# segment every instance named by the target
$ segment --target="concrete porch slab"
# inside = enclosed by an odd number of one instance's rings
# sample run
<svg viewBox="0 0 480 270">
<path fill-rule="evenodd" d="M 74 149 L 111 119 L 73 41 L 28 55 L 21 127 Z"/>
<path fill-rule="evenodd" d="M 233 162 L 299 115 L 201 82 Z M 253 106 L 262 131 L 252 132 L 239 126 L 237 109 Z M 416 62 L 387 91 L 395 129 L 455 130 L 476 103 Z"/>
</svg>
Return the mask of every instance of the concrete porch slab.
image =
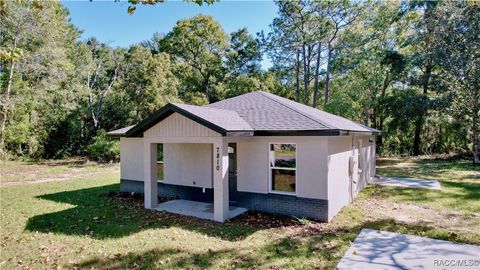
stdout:
<svg viewBox="0 0 480 270">
<path fill-rule="evenodd" d="M 395 186 L 409 188 L 421 188 L 426 189 L 441 190 L 441 186 L 439 182 L 435 180 L 421 179 L 408 178 L 392 177 L 385 177 L 379 176 L 381 177 L 374 177 L 370 183 L 381 185 L 390 186 Z"/>
<path fill-rule="evenodd" d="M 383 231 L 368 229 L 362 229 L 362 230 L 337 266 L 336 269 L 426 269 L 478 269 L 480 262 L 480 246 L 453 243 L 452 242 Z M 469 266 L 466 265 L 462 266 L 457 264 L 462 262 L 478 264 Z"/>
<path fill-rule="evenodd" d="M 191 216 L 203 219 L 214 220 L 214 211 L 212 203 L 208 203 L 195 201 L 185 200 L 172 200 L 162 203 L 158 204 L 155 210 L 178 214 L 182 215 Z M 248 209 L 242 207 L 230 206 L 229 211 L 229 219 L 233 218 L 241 214 L 245 213 Z"/>
</svg>

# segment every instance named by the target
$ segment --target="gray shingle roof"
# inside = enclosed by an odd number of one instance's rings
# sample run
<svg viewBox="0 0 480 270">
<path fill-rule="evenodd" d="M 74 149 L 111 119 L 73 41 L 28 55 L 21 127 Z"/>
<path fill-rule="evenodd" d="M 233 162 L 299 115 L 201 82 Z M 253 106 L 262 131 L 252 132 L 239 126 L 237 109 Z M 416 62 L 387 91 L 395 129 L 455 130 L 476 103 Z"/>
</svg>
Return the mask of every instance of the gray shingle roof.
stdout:
<svg viewBox="0 0 480 270">
<path fill-rule="evenodd" d="M 200 106 L 172 103 L 176 106 L 207 121 L 227 131 L 253 131 L 252 127 L 241 117 L 239 115 L 236 111 L 203 106 Z"/>
<path fill-rule="evenodd" d="M 278 132 L 308 132 L 312 133 L 330 131 L 332 135 L 337 135 L 344 131 L 375 133 L 379 131 L 355 122 L 272 94 L 260 91 L 256 91 L 203 106 L 180 104 L 168 104 L 148 118 L 136 125 L 109 132 L 110 136 L 139 136 L 146 130 L 172 113 L 177 112 L 223 134 L 234 131 L 252 131 L 259 135 L 269 132 L 280 135 Z"/>
<path fill-rule="evenodd" d="M 262 92 L 252 92 L 208 105 L 208 107 L 231 110 L 236 112 L 251 125 L 254 130 L 311 130 L 328 129 L 329 127 L 322 123 L 310 117 L 307 117 L 301 113 L 287 106 L 276 100 L 269 97 Z"/>
<path fill-rule="evenodd" d="M 135 126 L 136 125 L 131 125 L 126 127 L 114 130 L 107 133 L 109 136 L 114 137 L 121 137 L 125 136 L 125 135 L 129 130 Z"/>
<path fill-rule="evenodd" d="M 251 125 L 254 130 L 325 130 L 334 129 L 347 131 L 366 132 L 373 132 L 364 126 L 349 120 L 345 118 L 328 113 L 282 97 L 261 91 L 257 91 L 228 99 L 211 104 L 206 106 L 222 109 L 226 109 L 235 111 Z"/>
</svg>

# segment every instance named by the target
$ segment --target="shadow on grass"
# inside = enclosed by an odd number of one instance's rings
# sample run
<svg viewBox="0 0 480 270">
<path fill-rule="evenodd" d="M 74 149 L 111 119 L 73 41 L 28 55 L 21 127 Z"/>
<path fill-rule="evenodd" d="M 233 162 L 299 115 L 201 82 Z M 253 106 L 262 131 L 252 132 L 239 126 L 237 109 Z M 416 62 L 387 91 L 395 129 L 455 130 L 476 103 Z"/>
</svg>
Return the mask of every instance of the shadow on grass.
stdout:
<svg viewBox="0 0 480 270">
<path fill-rule="evenodd" d="M 143 198 L 118 198 L 106 196 L 110 193 L 114 193 L 119 190 L 119 184 L 110 185 L 62 192 L 38 196 L 37 198 L 62 203 L 70 204 L 74 206 L 61 211 L 44 214 L 32 217 L 27 222 L 25 229 L 31 231 L 60 233 L 67 235 L 87 235 L 97 239 L 118 238 L 130 235 L 148 229 L 177 227 L 230 241 L 237 241 L 243 239 L 258 230 L 263 228 L 285 226 L 285 222 L 277 222 L 274 217 L 268 216 L 273 221 L 261 226 L 249 224 L 249 220 L 256 219 L 253 213 L 248 213 L 224 224 L 211 221 L 184 216 L 143 209 Z M 292 218 L 283 218 L 289 220 L 286 225 L 299 223 Z"/>
<path fill-rule="evenodd" d="M 193 253 L 183 249 L 175 249 L 169 248 L 167 249 L 152 249 L 143 253 L 129 253 L 125 255 L 114 255 L 107 258 L 97 256 L 73 265 L 72 266 L 77 269 L 161 269 L 170 269 L 174 268 L 179 269 L 189 269 L 193 266 L 203 269 L 211 268 L 214 263 L 223 258 L 232 256 L 235 252 L 231 249 L 224 249 L 217 251 L 207 251 L 204 253 Z M 245 261 L 241 263 L 245 265 Z"/>
<path fill-rule="evenodd" d="M 224 263 L 231 268 L 240 269 L 275 269 L 290 268 L 293 264 L 300 268 L 307 268 L 332 269 L 338 263 L 361 230 L 367 228 L 429 237 L 451 241 L 464 241 L 455 234 L 442 230 L 416 225 L 396 223 L 392 218 L 373 221 L 369 221 L 350 226 L 331 229 L 327 229 L 319 224 L 298 226 L 294 229 L 298 232 L 278 239 L 252 246 L 215 250 L 206 250 L 202 252 L 193 252 L 186 249 L 152 249 L 145 252 L 121 254 L 110 256 L 96 256 L 74 264 L 70 266 L 82 269 L 128 269 L 132 268 L 145 269 L 201 269 L 225 267 Z M 379 250 L 373 253 L 383 257 L 384 251 L 391 250 L 392 245 L 396 245 L 406 249 L 410 243 L 406 237 L 402 237 L 402 241 L 395 239 L 378 244 Z"/>
</svg>

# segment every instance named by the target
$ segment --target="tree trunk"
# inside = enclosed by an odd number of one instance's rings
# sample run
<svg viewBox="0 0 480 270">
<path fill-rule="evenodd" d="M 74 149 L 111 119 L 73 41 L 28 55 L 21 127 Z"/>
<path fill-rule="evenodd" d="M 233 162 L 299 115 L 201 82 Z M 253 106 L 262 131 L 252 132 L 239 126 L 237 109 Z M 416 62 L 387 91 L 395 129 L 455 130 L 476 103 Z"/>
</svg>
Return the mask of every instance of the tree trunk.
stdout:
<svg viewBox="0 0 480 270">
<path fill-rule="evenodd" d="M 96 113 L 94 107 L 93 90 L 94 89 L 89 88 L 89 106 L 90 112 L 92 116 L 92 119 L 94 130 L 95 135 L 98 129 L 99 124 Z"/>
<path fill-rule="evenodd" d="M 332 51 L 330 42 L 329 44 L 328 42 L 327 57 L 327 66 L 326 70 L 325 87 L 325 93 L 324 102 L 325 106 L 328 102 L 329 100 L 329 85 L 330 79 L 331 61 Z"/>
<path fill-rule="evenodd" d="M 306 46 L 304 43 L 302 46 L 303 65 L 304 74 L 303 78 L 304 82 L 304 103 L 305 103 L 309 100 L 307 99 L 308 95 L 308 80 L 307 61 Z"/>
<path fill-rule="evenodd" d="M 472 145 L 473 163 L 476 164 L 480 164 L 480 144 L 479 146 L 480 141 L 479 136 L 480 136 L 479 131 L 479 121 L 478 116 L 480 108 L 479 109 L 480 104 L 477 100 L 474 104 L 473 112 L 472 117 Z"/>
<path fill-rule="evenodd" d="M 89 90 L 89 106 L 92 117 L 94 129 L 94 134 L 96 134 L 100 127 L 100 121 L 102 113 L 103 104 L 106 97 L 108 93 L 111 89 L 118 78 L 120 67 L 120 63 L 116 60 L 116 67 L 113 75 L 109 84 L 105 90 L 101 92 L 98 98 L 98 104 L 95 110 L 94 107 L 93 88 L 95 82 L 101 65 L 100 62 L 97 66 L 95 73 L 93 82 L 90 82 L 90 76 L 87 81 L 87 85 Z"/>
<path fill-rule="evenodd" d="M 413 155 L 417 156 L 418 155 L 420 154 L 421 138 L 420 136 L 423 125 L 424 120 L 424 116 L 428 109 L 428 106 L 421 111 L 417 117 L 415 124 L 414 142 L 413 145 Z M 423 94 L 426 101 L 429 85 L 432 70 L 433 66 L 429 64 L 428 64 L 425 71 L 423 82 Z"/>
<path fill-rule="evenodd" d="M 389 79 L 390 71 L 387 71 L 386 75 L 385 76 L 382 88 L 381 97 L 381 102 L 383 103 L 386 95 L 386 91 L 388 87 L 389 83 Z M 383 130 L 384 122 L 385 121 L 384 110 L 377 110 L 380 111 L 379 120 L 379 130 Z M 379 134 L 377 141 L 378 145 L 382 145 L 383 143 L 383 138 L 382 134 Z"/>
<path fill-rule="evenodd" d="M 3 155 L 4 151 L 5 141 L 5 132 L 8 115 L 8 112 L 10 104 L 10 97 L 12 88 L 14 72 L 15 68 L 15 63 L 16 63 L 12 57 L 10 60 L 10 67 L 5 98 L 3 106 L 2 115 L 2 120 L 0 134 L 0 155 Z M 18 40 L 14 39 L 14 43 L 12 49 L 13 52 L 16 48 L 17 46 L 17 41 Z"/>
<path fill-rule="evenodd" d="M 295 69 L 296 83 L 296 101 L 299 102 L 300 102 L 300 84 L 299 86 L 300 80 L 300 55 L 299 57 L 300 53 L 298 49 L 296 52 L 296 65 Z"/>
<path fill-rule="evenodd" d="M 321 42 L 318 42 L 318 49 L 316 62 L 315 77 L 314 84 L 313 103 L 313 107 L 316 108 L 318 107 L 318 99 L 319 81 L 319 75 L 321 56 Z"/>
<path fill-rule="evenodd" d="M 310 45 L 308 46 L 307 47 L 307 56 L 306 67 L 307 67 L 305 75 L 305 79 L 307 88 L 306 87 L 305 94 L 305 104 L 308 105 L 310 104 L 310 91 L 309 93 L 310 78 L 311 70 L 310 72 L 311 56 L 312 49 Z"/>
<path fill-rule="evenodd" d="M 209 76 L 207 75 L 204 81 L 205 93 L 208 103 L 210 103 L 210 102 L 211 98 L 210 100 L 209 85 Z"/>
</svg>

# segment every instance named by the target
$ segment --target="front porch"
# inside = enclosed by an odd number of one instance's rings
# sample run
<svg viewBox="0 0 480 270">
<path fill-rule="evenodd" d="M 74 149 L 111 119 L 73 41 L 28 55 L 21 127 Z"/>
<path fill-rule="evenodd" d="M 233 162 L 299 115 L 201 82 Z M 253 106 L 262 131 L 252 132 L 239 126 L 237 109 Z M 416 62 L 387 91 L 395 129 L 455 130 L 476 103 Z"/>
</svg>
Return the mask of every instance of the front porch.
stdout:
<svg viewBox="0 0 480 270">
<path fill-rule="evenodd" d="M 229 167 L 228 144 L 224 137 L 157 137 L 155 138 L 144 138 L 144 169 L 145 179 L 144 184 L 145 208 L 154 210 L 158 210 L 222 222 L 243 213 L 247 209 L 229 206 Z M 157 174 L 157 144 L 161 144 L 165 147 L 176 152 L 165 152 L 164 156 L 169 158 L 162 164 L 165 178 L 161 183 L 171 186 L 182 187 L 183 193 L 177 197 L 181 199 L 158 204 L 159 184 Z M 208 198 L 208 190 L 213 193 L 211 201 L 201 202 L 195 199 L 192 193 L 196 191 Z M 179 149 L 183 151 L 190 149 L 188 153 L 183 153 L 181 157 Z"/>
<path fill-rule="evenodd" d="M 182 203 L 168 207 L 174 212 L 204 217 L 203 213 L 209 213 L 207 218 L 222 222 L 230 218 L 230 192 L 234 200 L 234 192 L 231 192 L 229 183 L 229 170 L 235 168 L 229 166 L 229 136 L 252 136 L 253 132 L 247 123 L 237 114 L 231 111 L 176 104 L 172 104 L 165 107 L 133 128 L 128 136 L 143 136 L 143 156 L 144 202 L 145 208 L 153 210 L 164 207 L 158 204 L 158 180 L 164 184 L 188 187 L 199 190 L 204 194 L 211 192 L 213 204 Z M 158 179 L 158 148 L 159 143 L 163 148 L 162 170 L 165 179 Z M 190 200 L 190 194 L 183 194 L 177 198 Z M 233 124 L 235 129 L 229 132 Z"/>
<path fill-rule="evenodd" d="M 210 203 L 186 200 L 173 200 L 158 204 L 155 210 L 171 213 L 195 217 L 203 219 L 214 220 L 214 204 Z M 248 210 L 245 208 L 234 206 L 229 206 L 228 219 L 231 219 L 244 213 Z"/>
</svg>

